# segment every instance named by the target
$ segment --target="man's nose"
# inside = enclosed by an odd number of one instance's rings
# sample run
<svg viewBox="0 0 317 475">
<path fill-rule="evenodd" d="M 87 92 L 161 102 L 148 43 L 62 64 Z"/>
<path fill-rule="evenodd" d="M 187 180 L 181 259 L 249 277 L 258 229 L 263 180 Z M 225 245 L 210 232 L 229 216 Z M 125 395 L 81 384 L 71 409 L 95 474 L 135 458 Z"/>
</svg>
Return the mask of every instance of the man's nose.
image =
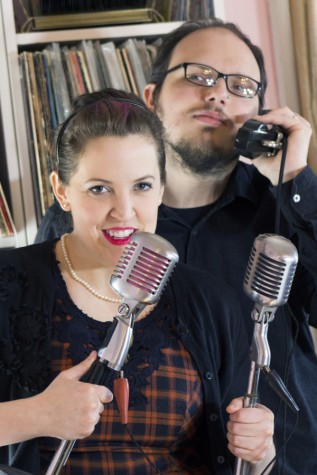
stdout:
<svg viewBox="0 0 317 475">
<path fill-rule="evenodd" d="M 228 90 L 227 89 L 225 78 L 222 77 L 217 79 L 217 81 L 215 85 L 211 87 L 206 88 L 208 87 L 202 88 L 206 90 L 204 92 L 203 90 L 204 98 L 206 101 L 210 101 L 224 105 L 230 98 L 230 94 Z"/>
</svg>

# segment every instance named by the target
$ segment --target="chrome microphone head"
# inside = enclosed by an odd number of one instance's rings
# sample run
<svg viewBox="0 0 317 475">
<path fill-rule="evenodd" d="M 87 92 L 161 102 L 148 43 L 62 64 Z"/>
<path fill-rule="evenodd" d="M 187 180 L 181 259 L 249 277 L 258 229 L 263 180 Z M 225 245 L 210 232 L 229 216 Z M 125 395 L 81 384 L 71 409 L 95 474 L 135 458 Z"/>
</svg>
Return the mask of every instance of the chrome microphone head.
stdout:
<svg viewBox="0 0 317 475">
<path fill-rule="evenodd" d="M 298 254 L 296 248 L 291 241 L 281 236 L 272 234 L 261 234 L 255 240 L 251 252 L 246 272 L 243 288 L 247 295 L 256 303 L 266 307 L 277 307 L 283 305 L 287 302 L 295 272 L 298 259 Z"/>
<path fill-rule="evenodd" d="M 115 269 L 110 281 L 111 286 L 121 297 L 147 304 L 152 304 L 158 301 L 161 292 L 165 286 L 170 275 L 179 259 L 178 253 L 172 244 L 162 237 L 155 234 L 144 232 L 136 232 L 131 238 L 130 242 L 126 247 Z"/>
</svg>

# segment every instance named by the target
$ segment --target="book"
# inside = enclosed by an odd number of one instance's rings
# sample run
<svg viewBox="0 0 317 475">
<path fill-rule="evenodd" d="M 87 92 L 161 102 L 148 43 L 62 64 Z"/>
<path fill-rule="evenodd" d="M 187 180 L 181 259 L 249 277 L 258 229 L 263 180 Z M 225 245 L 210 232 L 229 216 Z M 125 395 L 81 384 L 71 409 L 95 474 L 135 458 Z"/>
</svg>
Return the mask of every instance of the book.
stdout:
<svg viewBox="0 0 317 475">
<path fill-rule="evenodd" d="M 55 129 L 58 123 L 57 112 L 55 103 L 53 87 L 51 75 L 50 71 L 51 69 L 50 55 L 44 50 L 41 53 L 43 64 L 46 82 L 50 112 L 51 116 L 51 125 L 52 129 Z"/>
<path fill-rule="evenodd" d="M 30 135 L 32 138 L 32 154 L 30 158 L 33 161 L 30 165 L 33 170 L 32 179 L 34 188 L 38 190 L 39 206 L 37 218 L 38 219 L 42 216 L 45 211 L 44 194 L 44 190 L 42 181 L 40 160 L 38 142 L 38 130 L 36 124 L 35 111 L 33 105 L 33 92 L 30 75 L 30 56 L 32 53 L 25 51 L 21 53 L 21 58 L 23 65 L 25 84 L 27 96 L 27 101 L 29 116 L 29 123 Z"/>
<path fill-rule="evenodd" d="M 76 28 L 91 27 L 120 24 L 142 23 L 159 22 L 164 20 L 162 16 L 154 9 L 150 8 L 136 8 L 134 9 L 116 10 L 95 12 L 63 14 L 61 15 L 45 15 L 29 17 L 29 21 L 27 23 L 29 31 Z"/>
<path fill-rule="evenodd" d="M 38 161 L 39 165 L 38 176 L 38 180 L 41 181 L 43 194 L 42 198 L 43 206 L 42 210 L 43 216 L 48 208 L 53 202 L 52 197 L 52 192 L 49 179 L 50 172 L 49 161 L 49 157 L 46 138 L 45 134 L 44 115 L 39 93 L 39 87 L 38 82 L 39 76 L 35 68 L 34 55 L 30 52 L 26 52 L 29 70 L 32 99 L 32 104 L 34 115 L 34 121 L 36 132 L 36 139 L 35 143 L 38 150 Z"/>
<path fill-rule="evenodd" d="M 75 47 L 72 47 L 69 52 L 69 55 L 71 63 L 72 63 L 75 77 L 75 84 L 77 88 L 77 95 L 81 95 L 87 92 L 82 73 L 77 52 Z"/>
<path fill-rule="evenodd" d="M 142 97 L 143 91 L 147 83 L 147 81 L 144 73 L 143 68 L 142 62 L 137 48 L 137 40 L 132 39 L 130 38 L 123 42 L 123 44 L 119 47 L 125 51 L 125 61 L 130 63 L 130 68 L 129 75 L 133 75 L 134 80 L 135 84 L 135 87 L 133 91 L 137 94 Z"/>
<path fill-rule="evenodd" d="M 96 59 L 95 51 L 93 47 L 93 43 L 92 40 L 82 40 L 81 45 L 82 49 L 85 55 L 86 61 L 90 76 L 91 80 L 92 86 L 93 91 L 98 91 L 101 89 L 101 85 L 99 75 Z"/>
<path fill-rule="evenodd" d="M 48 63 L 50 67 L 51 82 L 56 110 L 58 123 L 62 123 L 69 115 L 71 111 L 71 106 L 70 97 L 63 67 L 62 62 L 60 43 L 55 42 L 45 48 L 44 50 L 49 60 Z"/>
<path fill-rule="evenodd" d="M 104 66 L 107 70 L 109 79 L 110 87 L 117 88 L 117 89 L 126 90 L 126 86 L 122 74 L 122 68 L 118 60 L 116 49 L 114 42 L 110 41 L 101 44 L 101 50 L 103 54 L 104 60 Z"/>
<path fill-rule="evenodd" d="M 28 66 L 26 56 L 23 52 L 18 57 L 21 76 L 22 96 L 23 98 L 24 114 L 26 126 L 28 149 L 31 176 L 36 218 L 37 222 L 39 223 L 42 216 L 42 211 L 41 184 L 38 180 L 38 171 L 37 148 L 34 142 L 35 139 L 33 125 L 34 124 L 32 102 L 30 90 Z"/>
<path fill-rule="evenodd" d="M 130 84 L 131 92 L 136 93 L 134 94 L 139 95 L 138 85 L 137 85 L 133 70 L 127 50 L 124 46 L 120 46 L 120 52 L 122 56 L 124 66 L 125 66 L 127 72 L 127 76 Z"/>
<path fill-rule="evenodd" d="M 15 236 L 16 232 L 12 217 L 5 196 L 1 183 L 0 184 L 0 237 L 8 237 Z"/>
<path fill-rule="evenodd" d="M 132 92 L 131 91 L 130 83 L 128 78 L 127 71 L 124 64 L 121 53 L 119 48 L 116 47 L 116 53 L 119 66 L 120 66 L 121 74 L 124 84 L 124 90 L 128 92 Z"/>
<path fill-rule="evenodd" d="M 74 69 L 74 64 L 71 58 L 70 51 L 68 46 L 65 46 L 61 48 L 61 52 L 64 70 L 66 79 L 69 89 L 71 102 L 80 94 L 78 91 L 78 86 L 75 68 Z"/>
<path fill-rule="evenodd" d="M 89 71 L 87 64 L 85 55 L 82 49 L 81 48 L 77 48 L 76 50 L 76 54 L 78 59 L 78 61 L 80 68 L 81 73 L 85 87 L 85 92 L 89 93 L 93 92 L 93 88 Z"/>
<path fill-rule="evenodd" d="M 98 63 L 99 65 L 99 72 L 100 80 L 102 84 L 102 87 L 105 88 L 111 87 L 111 74 L 109 69 L 107 66 L 101 46 L 101 43 L 99 39 L 94 42 L 94 46 Z"/>
</svg>

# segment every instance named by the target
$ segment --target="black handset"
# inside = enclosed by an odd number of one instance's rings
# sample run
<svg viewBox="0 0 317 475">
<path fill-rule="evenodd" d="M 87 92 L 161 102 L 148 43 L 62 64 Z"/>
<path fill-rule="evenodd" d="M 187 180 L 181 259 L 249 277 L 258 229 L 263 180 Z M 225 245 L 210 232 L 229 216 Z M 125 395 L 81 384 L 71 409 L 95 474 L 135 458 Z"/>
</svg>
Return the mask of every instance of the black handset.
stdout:
<svg viewBox="0 0 317 475">
<path fill-rule="evenodd" d="M 275 156 L 283 146 L 284 136 L 283 130 L 280 126 L 274 125 L 269 129 L 267 125 L 259 121 L 251 119 L 244 123 L 244 125 L 239 130 L 235 142 L 235 149 L 243 156 L 252 159 L 259 157 L 262 153 L 268 156 Z M 263 111 L 264 113 L 269 111 Z"/>
</svg>

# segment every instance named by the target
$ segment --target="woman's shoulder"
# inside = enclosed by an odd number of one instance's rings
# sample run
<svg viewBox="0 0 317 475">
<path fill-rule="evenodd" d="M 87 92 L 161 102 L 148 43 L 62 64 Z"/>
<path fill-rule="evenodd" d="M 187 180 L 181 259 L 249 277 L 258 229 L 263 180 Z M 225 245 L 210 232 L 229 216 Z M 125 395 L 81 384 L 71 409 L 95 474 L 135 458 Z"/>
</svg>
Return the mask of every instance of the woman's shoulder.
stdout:
<svg viewBox="0 0 317 475">
<path fill-rule="evenodd" d="M 19 286 L 23 282 L 28 282 L 28 288 L 32 283 L 32 288 L 39 284 L 42 287 L 50 287 L 52 276 L 52 269 L 54 268 L 55 256 L 53 250 L 55 245 L 53 240 L 38 244 L 34 244 L 10 250 L 0 250 L 0 283 L 1 287 L 12 286 L 15 281 Z"/>
<path fill-rule="evenodd" d="M 22 265 L 29 262 L 29 263 L 35 265 L 45 262 L 45 258 L 49 258 L 52 254 L 52 251 L 56 241 L 47 241 L 37 244 L 33 244 L 25 246 L 12 249 L 0 249 L 0 266 L 1 266 L 7 263 L 14 264 L 12 265 L 18 264 Z"/>
</svg>

